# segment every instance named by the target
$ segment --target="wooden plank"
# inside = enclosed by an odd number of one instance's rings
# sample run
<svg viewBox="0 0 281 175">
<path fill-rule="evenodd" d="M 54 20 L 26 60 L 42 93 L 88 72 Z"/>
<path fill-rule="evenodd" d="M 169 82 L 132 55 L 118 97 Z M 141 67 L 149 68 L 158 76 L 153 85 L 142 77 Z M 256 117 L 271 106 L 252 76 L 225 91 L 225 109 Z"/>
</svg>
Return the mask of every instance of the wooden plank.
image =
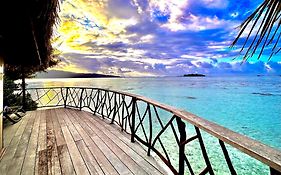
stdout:
<svg viewBox="0 0 281 175">
<path fill-rule="evenodd" d="M 132 174 L 132 173 L 128 167 L 117 157 L 111 149 L 110 146 L 106 145 L 106 143 L 86 124 L 86 125 L 83 126 L 83 128 L 88 128 L 88 130 L 92 130 L 92 132 L 90 133 L 88 133 L 90 137 L 96 144 L 103 153 L 105 153 L 105 155 L 107 158 L 118 172 L 120 174 Z"/>
<path fill-rule="evenodd" d="M 71 121 L 73 125 L 78 124 L 79 124 L 79 120 L 78 120 L 70 113 L 73 111 L 77 111 L 79 110 L 69 109 L 63 109 L 66 114 L 67 115 L 69 120 Z"/>
<path fill-rule="evenodd" d="M 17 149 L 22 133 L 19 133 L 21 131 L 18 131 L 19 129 L 23 132 L 24 130 L 19 128 L 25 128 L 29 118 L 29 114 L 30 116 L 31 114 L 30 112 L 24 119 L 19 121 L 17 124 L 21 124 L 20 125 L 17 129 L 13 130 L 13 135 L 11 141 L 9 145 L 6 149 L 6 151 L 4 157 L 1 159 L 0 164 L 0 172 L 3 172 L 3 174 L 6 174 L 9 166 L 10 165 L 14 155 Z M 18 133 L 17 135 L 17 136 L 14 134 Z"/>
<path fill-rule="evenodd" d="M 51 110 L 46 110 L 46 118 L 47 144 L 47 158 L 48 170 L 48 174 L 61 174 L 60 165 L 57 151 L 57 147 L 56 143 L 54 130 L 53 128 L 52 115 L 54 114 L 54 110 L 53 109 Z"/>
<path fill-rule="evenodd" d="M 7 149 L 4 156 L 3 157 L 0 163 L 0 170 L 1 174 L 3 171 L 3 175 L 7 174 L 8 169 L 11 163 L 12 163 L 13 157 L 16 151 L 21 136 L 15 136 L 12 141 L 10 145 Z"/>
<path fill-rule="evenodd" d="M 60 109 L 63 110 L 64 114 L 65 121 L 66 120 L 70 121 L 70 123 L 68 125 L 68 127 L 71 133 L 74 140 L 74 141 L 78 141 L 82 139 L 78 132 L 77 133 L 75 126 L 74 128 L 74 124 L 75 124 L 79 123 L 71 116 L 73 115 L 69 115 L 69 111 L 70 111 L 72 110 L 64 109 Z"/>
<path fill-rule="evenodd" d="M 47 149 L 43 150 L 40 150 L 38 154 L 38 164 L 37 162 L 38 168 L 35 167 L 35 174 L 43 175 L 47 175 L 48 173 L 48 169 L 47 154 Z"/>
<path fill-rule="evenodd" d="M 45 150 L 47 149 L 47 139 L 46 135 L 47 131 L 45 130 L 47 130 L 46 125 L 46 115 L 45 110 L 41 110 L 40 113 L 40 125 L 39 134 L 38 151 Z"/>
<path fill-rule="evenodd" d="M 146 160 L 116 136 L 114 137 L 115 133 L 118 132 L 114 127 L 112 131 L 102 125 L 106 124 L 102 120 L 96 121 L 92 120 L 92 114 L 88 113 L 84 116 L 80 116 L 83 112 L 73 110 L 59 109 L 36 111 L 38 117 L 34 118 L 34 126 L 30 125 L 30 140 L 27 145 L 27 150 L 26 154 L 31 154 L 31 156 L 26 156 L 23 163 L 22 174 L 33 174 L 31 170 L 35 160 L 35 174 L 56 174 L 55 172 L 63 174 L 85 174 L 85 172 L 89 174 L 160 174 L 153 170 L 153 166 L 149 164 Z M 21 137 L 20 133 L 29 133 L 26 131 L 19 127 L 17 132 L 17 136 L 13 138 L 11 143 L 22 139 L 17 137 Z M 38 148 L 38 152 L 35 158 L 34 154 L 36 153 L 36 144 Z M 38 143 L 35 142 L 36 134 L 37 132 Z M 58 164 L 60 164 L 61 172 L 59 170 Z M 59 117 L 64 120 L 59 121 Z M 61 129 L 61 124 L 63 125 L 63 129 Z M 111 125 L 107 125 L 112 129 Z M 60 145 L 56 144 L 60 141 Z M 67 124 L 64 123 L 68 120 Z"/>
<path fill-rule="evenodd" d="M 31 134 L 30 139 L 26 153 L 26 154 L 23 165 L 22 169 L 21 174 L 24 175 L 34 174 L 34 169 L 36 161 L 36 157 L 38 144 L 39 128 L 40 124 L 40 115 L 38 112 L 34 111 L 35 115 L 35 120 L 34 125 L 32 129 L 32 133 Z"/>
<path fill-rule="evenodd" d="M 117 137 L 108 130 L 104 125 L 108 125 L 105 123 L 99 123 L 99 121 L 94 121 L 96 122 L 91 121 L 92 116 L 86 116 L 87 119 L 88 117 L 88 123 L 94 124 L 96 129 L 100 134 L 99 135 L 105 134 L 104 138 L 108 137 L 108 139 L 109 139 L 117 145 L 122 150 L 126 150 L 126 154 L 130 157 L 143 169 L 149 174 L 164 174 L 159 171 L 159 170 L 149 163 L 142 157 L 134 151 L 131 147 L 131 146 L 135 145 L 132 143 L 131 142 L 130 147 L 123 142 Z M 86 113 L 82 114 L 85 115 L 85 114 Z M 94 128 L 93 126 L 92 128 Z M 80 115 L 81 117 L 81 114 Z"/>
<path fill-rule="evenodd" d="M 95 159 L 92 154 L 88 149 L 85 144 L 82 140 L 82 138 L 76 129 L 77 128 L 73 125 L 77 125 L 79 123 L 71 116 L 73 115 L 69 115 L 69 110 L 64 109 L 60 109 L 64 111 L 64 120 L 66 120 L 71 121 L 72 125 L 69 122 L 68 124 L 68 128 L 80 152 L 80 153 L 84 160 L 86 165 L 87 166 L 90 173 L 91 174 L 103 174 L 103 172 L 98 165 L 97 161 Z"/>
<path fill-rule="evenodd" d="M 112 134 L 126 145 L 132 149 L 148 163 L 153 166 L 153 168 L 157 169 L 161 174 L 167 174 L 163 167 L 160 166 L 153 157 L 149 156 L 147 156 L 147 153 L 145 149 L 138 143 L 137 142 L 133 143 L 130 140 L 130 135 L 129 135 L 125 133 L 120 130 L 119 126 L 110 124 L 109 125 L 110 121 L 104 120 L 97 116 L 93 116 L 92 118 L 92 114 L 84 111 L 82 112 L 90 116 L 90 120 L 95 120 L 95 122 L 105 129 L 107 129 Z"/>
<path fill-rule="evenodd" d="M 62 117 L 61 118 L 62 112 L 62 110 L 58 109 L 56 109 L 53 118 L 54 118 L 53 122 L 55 129 L 56 136 L 57 146 L 58 155 L 61 167 L 61 170 L 62 174 L 68 175 L 69 174 L 76 174 L 72 161 L 70 155 L 69 151 L 67 147 L 65 139 L 62 132 L 61 127 L 66 126 Z"/>
<path fill-rule="evenodd" d="M 13 125 L 10 125 L 8 128 L 10 132 L 6 132 L 6 128 L 4 128 L 4 138 L 8 137 L 10 141 L 6 142 L 5 147 L 7 148 L 5 154 L 5 156 L 0 161 L 1 162 L 0 167 L 1 169 L 1 165 L 4 165 L 3 161 L 4 163 L 7 160 L 12 158 L 16 150 L 18 142 L 19 142 L 21 135 L 15 136 L 15 133 L 17 133 L 19 128 L 25 127 L 29 118 L 29 115 L 31 115 L 31 113 L 28 113 L 25 118 L 21 120 L 17 123 Z"/>
<path fill-rule="evenodd" d="M 67 114 L 67 112 L 63 109 L 58 109 L 63 112 L 59 113 L 61 114 L 61 116 L 67 124 L 68 128 L 71 133 L 72 137 L 73 137 L 74 141 L 77 141 L 82 139 L 78 132 L 76 131 L 75 127 L 74 127 L 72 122 L 70 118 Z"/>
<path fill-rule="evenodd" d="M 33 112 L 28 111 L 24 117 L 18 122 L 14 124 L 11 124 L 7 126 L 4 126 L 3 135 L 4 135 L 3 144 L 4 142 L 4 147 L 8 147 L 12 140 L 15 134 L 19 127 L 23 122 L 25 120 L 27 120 L 32 113 Z"/>
<path fill-rule="evenodd" d="M 72 136 L 74 141 L 78 141 L 82 139 L 78 132 L 76 130 L 74 126 L 73 125 L 69 125 L 68 128 L 71 133 Z"/>
<path fill-rule="evenodd" d="M 61 130 L 61 124 L 64 125 L 61 123 L 59 122 L 57 114 L 58 113 L 58 109 L 55 109 L 53 113 L 52 114 L 52 120 L 55 134 L 56 142 L 57 146 L 64 145 L 66 144 L 63 134 Z"/>
<path fill-rule="evenodd" d="M 21 136 L 20 141 L 18 145 L 17 149 L 13 157 L 12 162 L 9 167 L 7 171 L 7 174 L 20 174 L 23 163 L 26 153 L 26 152 L 30 138 L 31 133 L 35 118 L 34 115 L 36 113 L 32 113 L 34 114 L 30 116 L 27 124 L 24 130 L 24 131 Z"/>
<path fill-rule="evenodd" d="M 65 115 L 67 114 L 63 112 L 60 113 L 61 115 L 57 117 L 61 117 L 64 121 L 64 122 L 66 125 L 67 126 L 72 125 L 72 122 L 69 120 L 67 115 Z M 64 109 L 60 108 L 62 109 L 57 109 L 60 111 L 64 111 Z"/>
<path fill-rule="evenodd" d="M 72 174 L 70 175 L 74 175 L 76 174 L 74 168 L 73 164 L 71 160 L 69 152 L 66 144 L 62 145 L 60 145 L 57 147 L 59 160 L 60 160 L 61 170 L 62 174 L 67 175 Z"/>
<path fill-rule="evenodd" d="M 104 154 L 90 137 L 87 132 L 87 130 L 93 132 L 92 130 L 91 130 L 87 127 L 83 124 L 76 124 L 75 126 L 89 150 L 97 161 L 98 164 L 101 170 L 107 175 L 114 175 L 118 174 L 118 173 L 113 166 L 109 161 Z M 98 170 L 98 168 L 95 169 Z"/>
<path fill-rule="evenodd" d="M 35 174 L 39 174 L 39 175 L 43 174 L 43 175 L 48 173 L 47 166 L 47 147 L 46 130 L 46 116 L 45 111 L 41 110 L 39 112 L 38 110 L 38 115 L 40 115 L 40 124 L 39 129 L 38 144 L 36 160 L 35 165 Z"/>
<path fill-rule="evenodd" d="M 133 174 L 149 174 L 141 168 L 133 159 L 124 152 L 125 150 L 123 150 L 117 145 L 109 138 L 104 133 L 99 130 L 95 124 L 89 120 L 89 116 L 82 115 L 80 115 L 80 119 L 84 121 L 95 133 L 96 135 L 100 137 L 103 141 L 111 150 L 121 161 L 122 159 L 122 163 L 126 165 Z M 77 116 L 77 114 L 82 114 L 80 113 L 79 112 L 77 113 L 73 113 L 73 115 Z M 127 150 L 126 150 L 127 153 L 129 151 Z M 114 137 L 113 139 L 115 139 Z"/>
<path fill-rule="evenodd" d="M 63 126 L 62 129 L 62 131 L 64 135 L 65 141 L 66 139 L 67 146 L 70 151 L 69 151 L 75 170 L 77 174 L 81 174 L 85 175 L 89 174 L 89 172 L 86 165 L 85 165 L 84 161 L 79 152 L 78 148 L 77 148 L 75 143 L 67 126 Z"/>
<path fill-rule="evenodd" d="M 75 141 L 81 140 L 82 139 L 78 132 L 76 130 L 74 126 L 74 124 L 77 124 L 77 121 L 73 119 L 74 118 L 70 115 L 67 114 L 69 113 L 68 110 L 70 109 L 59 109 L 62 110 L 64 114 L 63 116 L 65 121 L 67 120 L 68 122 L 68 127 L 71 133 L 74 140 Z"/>
<path fill-rule="evenodd" d="M 61 127 L 64 126 L 66 126 L 66 124 L 61 114 L 61 110 L 62 111 L 60 108 L 55 110 L 58 121 Z"/>
<path fill-rule="evenodd" d="M 80 141 L 76 141 L 76 144 L 89 170 L 92 175 L 104 174 L 100 167 L 99 168 L 98 163 L 90 151 L 87 147 L 83 140 L 78 140 Z"/>
</svg>

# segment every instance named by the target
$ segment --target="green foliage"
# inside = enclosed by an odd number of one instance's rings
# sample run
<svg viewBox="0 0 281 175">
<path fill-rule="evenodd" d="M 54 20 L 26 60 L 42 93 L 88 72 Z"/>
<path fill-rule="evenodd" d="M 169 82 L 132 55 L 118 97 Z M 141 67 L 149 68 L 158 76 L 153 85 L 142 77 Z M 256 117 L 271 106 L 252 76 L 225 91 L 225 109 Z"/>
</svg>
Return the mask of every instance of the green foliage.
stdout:
<svg viewBox="0 0 281 175">
<path fill-rule="evenodd" d="M 15 82 L 5 75 L 4 78 L 4 97 L 3 101 L 5 106 L 22 106 L 22 95 L 21 91 L 18 91 L 18 94 L 16 89 L 20 88 L 19 87 L 19 85 L 15 83 Z M 37 104 L 36 102 L 32 100 L 31 96 L 28 92 L 26 95 L 26 109 L 24 110 L 36 110 L 37 108 Z"/>
<path fill-rule="evenodd" d="M 22 106 L 23 97 L 22 96 L 22 91 L 20 90 L 14 90 L 16 89 L 20 89 L 21 85 L 17 84 L 14 83 L 14 80 L 22 79 L 23 81 L 23 78 L 33 78 L 36 72 L 44 71 L 48 68 L 57 65 L 60 60 L 52 58 L 47 62 L 43 64 L 35 66 L 29 66 L 15 65 L 5 64 L 4 88 L 4 105 L 11 106 Z M 37 104 L 36 102 L 32 100 L 30 93 L 26 93 L 25 104 L 25 110 L 36 110 L 37 108 Z"/>
</svg>

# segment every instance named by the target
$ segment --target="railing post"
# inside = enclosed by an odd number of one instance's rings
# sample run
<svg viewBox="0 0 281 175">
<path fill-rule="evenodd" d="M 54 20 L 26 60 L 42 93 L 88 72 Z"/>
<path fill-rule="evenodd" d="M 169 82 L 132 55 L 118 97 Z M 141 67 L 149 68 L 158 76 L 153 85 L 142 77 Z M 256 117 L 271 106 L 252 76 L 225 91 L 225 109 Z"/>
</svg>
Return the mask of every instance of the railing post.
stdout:
<svg viewBox="0 0 281 175">
<path fill-rule="evenodd" d="M 111 120 L 111 124 L 113 124 L 115 119 L 115 117 L 117 113 L 117 100 L 116 95 L 117 95 L 115 91 L 114 93 L 114 112 Z"/>
<path fill-rule="evenodd" d="M 98 88 L 97 93 L 97 99 L 95 108 L 94 115 L 96 114 L 99 104 L 99 98 L 100 90 Z"/>
<path fill-rule="evenodd" d="M 197 126 L 193 126 L 195 127 L 195 130 L 197 134 L 198 138 L 202 153 L 204 159 L 207 167 L 206 169 L 209 173 L 210 175 L 214 175 L 214 173 L 209 159 L 207 153 L 206 149 L 204 145 L 203 139 L 199 129 Z"/>
<path fill-rule="evenodd" d="M 270 175 L 281 175 L 281 172 L 278 171 L 271 167 L 270 168 Z"/>
<path fill-rule="evenodd" d="M 66 108 L 67 99 L 68 95 L 69 87 L 66 88 L 66 93 L 64 103 L 64 108 Z"/>
<path fill-rule="evenodd" d="M 25 111 L 26 109 L 26 87 L 25 78 L 25 74 L 23 66 L 21 66 L 21 71 L 22 75 L 21 76 L 22 82 L 21 87 L 22 85 L 22 93 L 23 91 L 22 95 L 23 93 L 22 98 L 22 107 Z"/>
<path fill-rule="evenodd" d="M 83 93 L 85 89 L 83 87 L 82 89 L 79 102 L 80 103 L 79 108 L 80 112 L 82 108 L 82 101 Z"/>
<path fill-rule="evenodd" d="M 176 116 L 176 119 L 177 123 L 180 136 L 179 149 L 179 170 L 178 174 L 180 175 L 184 175 L 185 161 L 185 143 L 184 143 L 186 140 L 186 132 L 185 127 L 186 127 L 184 122 L 182 121 L 180 117 Z"/>
<path fill-rule="evenodd" d="M 149 138 L 148 142 L 149 146 L 148 148 L 147 155 L 149 156 L 152 154 L 150 154 L 152 146 L 152 132 L 153 134 L 152 129 L 153 129 L 152 124 L 152 119 L 150 107 L 150 105 L 148 102 L 147 106 L 148 104 L 147 108 L 149 117 Z"/>
<path fill-rule="evenodd" d="M 136 101 L 137 101 L 136 97 L 132 97 L 132 107 L 131 120 L 132 124 L 131 122 L 131 142 L 135 142 L 135 121 L 136 107 Z"/>
<path fill-rule="evenodd" d="M 121 105 L 122 109 L 121 107 L 121 130 L 123 133 L 124 129 L 124 119 L 125 121 L 124 114 L 125 100 L 125 95 L 122 94 L 121 96 L 122 100 Z M 120 122 L 120 118 L 119 116 L 119 120 Z"/>
<path fill-rule="evenodd" d="M 104 92 L 104 101 L 102 103 L 102 109 L 101 113 L 103 120 L 104 118 L 104 107 L 106 103 L 106 99 L 108 91 L 106 89 Z"/>
<path fill-rule="evenodd" d="M 223 141 L 219 139 L 219 143 L 221 147 L 226 161 L 229 169 L 231 173 L 231 175 L 237 175 L 237 174 L 233 166 L 227 150 L 225 145 Z"/>
</svg>

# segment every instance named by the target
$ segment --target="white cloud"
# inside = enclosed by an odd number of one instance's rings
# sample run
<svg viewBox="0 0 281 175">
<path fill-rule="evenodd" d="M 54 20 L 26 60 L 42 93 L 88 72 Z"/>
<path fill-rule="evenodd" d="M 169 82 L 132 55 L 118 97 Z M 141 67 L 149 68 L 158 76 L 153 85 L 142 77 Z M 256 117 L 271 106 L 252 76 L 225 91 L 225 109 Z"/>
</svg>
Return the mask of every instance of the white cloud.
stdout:
<svg viewBox="0 0 281 175">
<path fill-rule="evenodd" d="M 168 23 L 162 25 L 162 27 L 165 27 L 171 30 L 172 31 L 189 30 L 190 31 L 199 31 L 213 29 L 222 28 L 226 29 L 229 28 L 233 29 L 237 24 L 236 22 L 220 19 L 216 16 L 210 17 L 209 16 L 205 17 L 201 16 L 197 16 L 193 14 L 190 13 L 186 18 L 185 16 L 184 22 L 177 21 Z"/>
<path fill-rule="evenodd" d="M 188 6 L 188 0 L 150 0 L 149 3 L 151 16 L 153 17 L 153 13 L 156 11 L 160 11 L 163 16 L 169 16 L 168 22 L 167 25 L 169 25 L 172 31 L 183 30 L 184 28 L 179 22 L 184 15 L 185 13 L 185 11 Z"/>
<path fill-rule="evenodd" d="M 228 0 L 201 0 L 202 2 L 205 6 L 205 7 L 210 8 L 223 9 L 227 8 L 229 3 Z"/>
<path fill-rule="evenodd" d="M 142 14 L 143 11 L 142 8 L 138 2 L 138 0 L 132 0 L 133 5 L 136 7 L 139 14 Z"/>
<path fill-rule="evenodd" d="M 142 36 L 140 39 L 142 43 L 151 43 L 155 37 L 155 36 L 151 34 L 147 34 L 149 35 Z"/>
<path fill-rule="evenodd" d="M 179 56 L 182 58 L 194 59 L 198 60 L 199 59 L 204 59 L 204 57 L 203 56 L 199 56 L 193 55 L 186 54 Z"/>
</svg>

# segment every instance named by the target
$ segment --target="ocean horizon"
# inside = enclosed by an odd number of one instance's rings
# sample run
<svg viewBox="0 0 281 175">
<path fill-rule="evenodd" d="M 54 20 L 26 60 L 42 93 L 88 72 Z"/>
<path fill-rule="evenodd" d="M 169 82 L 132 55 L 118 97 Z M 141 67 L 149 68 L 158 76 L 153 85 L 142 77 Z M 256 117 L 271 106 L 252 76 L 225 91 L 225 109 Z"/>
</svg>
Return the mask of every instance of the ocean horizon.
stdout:
<svg viewBox="0 0 281 175">
<path fill-rule="evenodd" d="M 104 88 L 114 90 L 118 90 L 132 93 L 148 97 L 161 103 L 167 104 L 187 111 L 213 122 L 268 145 L 276 149 L 281 150 L 281 90 L 281 76 L 208 76 L 206 77 L 145 77 L 137 78 L 91 78 L 35 79 L 31 79 L 27 80 L 28 87 L 55 87 L 66 86 L 75 87 L 75 86 Z M 232 148 L 228 147 L 234 165 L 239 169 L 238 174 L 268 174 L 268 168 L 261 163 L 243 154 Z M 208 152 L 211 156 L 212 162 L 220 163 L 218 158 L 212 155 L 216 155 L 218 150 L 212 149 Z M 207 149 L 209 144 L 213 145 L 214 140 L 208 136 L 204 136 L 206 141 Z M 227 167 L 218 169 L 219 174 L 228 174 Z M 199 151 L 191 145 L 188 149 L 195 154 Z M 195 159 L 198 165 L 198 160 Z"/>
</svg>

